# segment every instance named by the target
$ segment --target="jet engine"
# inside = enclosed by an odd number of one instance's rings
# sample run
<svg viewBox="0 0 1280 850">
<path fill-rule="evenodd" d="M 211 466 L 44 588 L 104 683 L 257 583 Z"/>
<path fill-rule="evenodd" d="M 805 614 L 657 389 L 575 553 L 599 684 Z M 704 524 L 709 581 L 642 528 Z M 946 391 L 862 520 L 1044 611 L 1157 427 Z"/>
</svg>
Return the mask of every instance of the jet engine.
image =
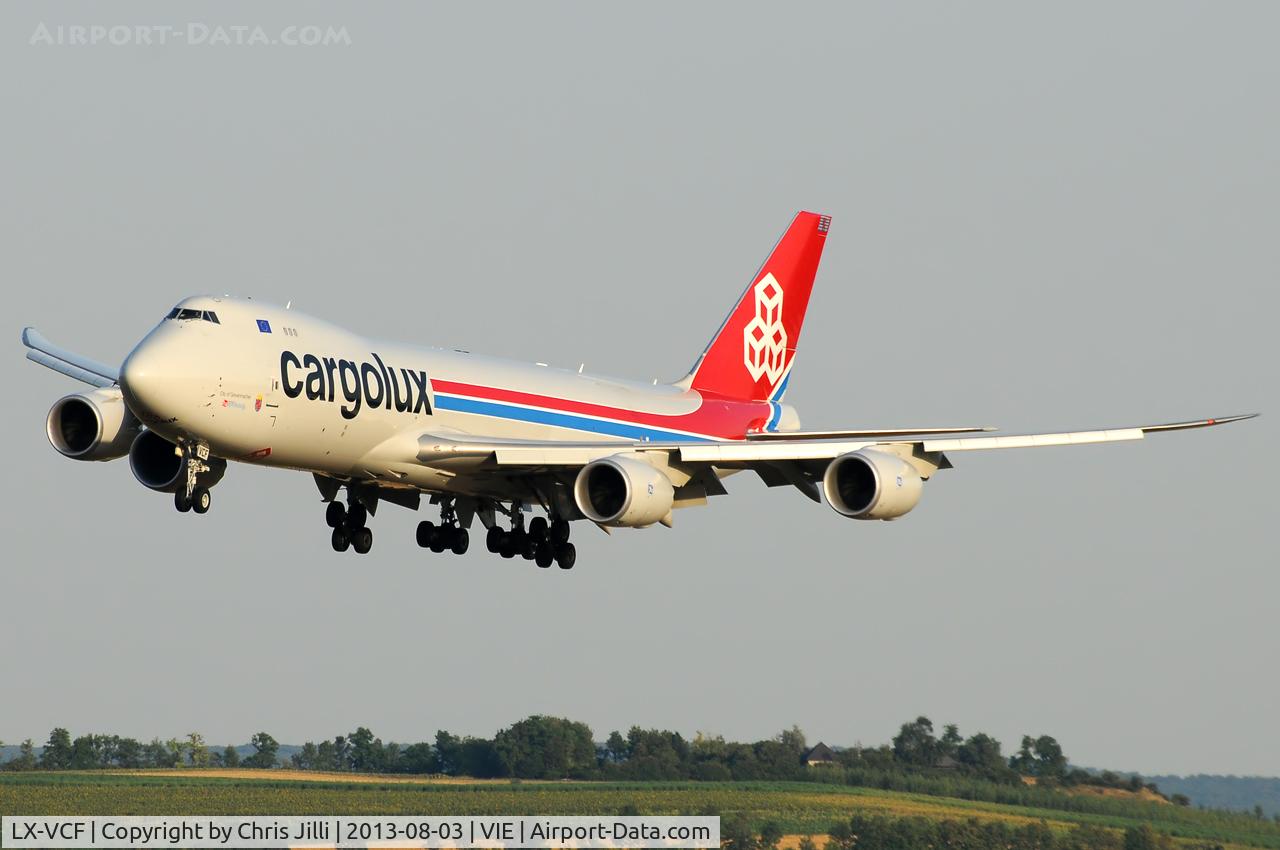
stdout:
<svg viewBox="0 0 1280 850">
<path fill-rule="evenodd" d="M 863 449 L 839 456 L 830 462 L 823 478 L 823 488 L 828 504 L 843 516 L 864 520 L 892 520 L 906 514 L 918 504 L 923 488 L 922 478 L 911 464 L 890 453 L 868 449 Z"/>
<path fill-rule="evenodd" d="M 180 448 L 152 431 L 146 430 L 138 434 L 128 451 L 131 470 L 138 481 L 150 489 L 162 492 L 175 492 L 180 485 L 185 485 L 184 457 Z M 205 462 L 210 471 L 200 474 L 200 485 L 209 489 L 224 476 L 227 464 L 225 460 L 211 456 Z"/>
<path fill-rule="evenodd" d="M 140 424 L 124 403 L 121 391 L 118 387 L 109 387 L 68 395 L 55 402 L 47 415 L 46 428 L 48 439 L 55 449 L 65 456 L 79 460 L 109 461 L 126 455 L 140 428 Z"/>
<path fill-rule="evenodd" d="M 671 481 L 658 469 L 640 460 L 623 455 L 616 455 L 591 462 L 580 470 L 574 485 L 574 497 L 577 507 L 586 518 L 603 525 L 622 527 L 644 527 L 666 519 L 672 510 L 675 491 Z"/>
</svg>

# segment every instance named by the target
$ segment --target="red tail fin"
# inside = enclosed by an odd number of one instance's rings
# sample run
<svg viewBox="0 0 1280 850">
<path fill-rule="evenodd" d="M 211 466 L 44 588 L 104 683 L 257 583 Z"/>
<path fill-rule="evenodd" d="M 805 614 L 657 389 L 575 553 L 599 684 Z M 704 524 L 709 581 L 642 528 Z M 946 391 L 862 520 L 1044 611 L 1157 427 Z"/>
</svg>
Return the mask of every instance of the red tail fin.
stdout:
<svg viewBox="0 0 1280 850">
<path fill-rule="evenodd" d="M 816 273 L 830 223 L 830 217 L 808 212 L 799 212 L 706 349 L 688 377 L 681 383 L 697 390 L 740 399 L 779 401 L 785 391 Z"/>
</svg>

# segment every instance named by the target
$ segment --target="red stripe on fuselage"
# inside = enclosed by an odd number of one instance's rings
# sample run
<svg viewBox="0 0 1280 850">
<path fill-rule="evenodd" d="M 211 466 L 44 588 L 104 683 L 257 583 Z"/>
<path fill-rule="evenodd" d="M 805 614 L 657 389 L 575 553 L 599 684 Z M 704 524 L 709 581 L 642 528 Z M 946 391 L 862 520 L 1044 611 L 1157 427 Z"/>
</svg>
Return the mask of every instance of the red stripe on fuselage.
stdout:
<svg viewBox="0 0 1280 850">
<path fill-rule="evenodd" d="M 431 380 L 434 392 L 469 397 L 489 401 L 510 403 L 615 420 L 628 423 L 681 431 L 724 439 L 743 439 L 749 430 L 761 430 L 768 421 L 772 412 L 769 403 L 722 398 L 706 393 L 688 393 L 684 395 L 700 400 L 698 408 L 690 413 L 669 415 L 639 411 L 518 391 L 443 380 Z"/>
</svg>

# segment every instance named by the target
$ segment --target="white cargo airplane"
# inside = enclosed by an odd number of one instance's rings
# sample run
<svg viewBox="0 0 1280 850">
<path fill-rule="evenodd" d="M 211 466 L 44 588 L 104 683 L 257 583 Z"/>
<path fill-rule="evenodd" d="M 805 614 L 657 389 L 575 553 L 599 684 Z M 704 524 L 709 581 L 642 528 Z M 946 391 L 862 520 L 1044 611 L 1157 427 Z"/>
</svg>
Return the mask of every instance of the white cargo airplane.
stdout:
<svg viewBox="0 0 1280 850">
<path fill-rule="evenodd" d="M 368 553 L 373 542 L 367 519 L 383 501 L 417 510 L 424 492 L 440 509 L 440 523 L 419 522 L 416 542 L 437 552 L 464 553 L 475 517 L 487 528 L 488 551 L 570 569 L 576 560 L 568 522 L 583 518 L 603 528 L 671 525 L 673 511 L 724 494 L 723 477 L 750 468 L 770 487 L 787 485 L 853 519 L 893 520 L 914 509 L 931 474 L 949 467 L 950 452 L 1138 440 L 1150 433 L 1214 426 L 1252 415 L 1105 430 L 1013 436 L 955 436 L 993 429 L 970 427 L 801 432 L 796 410 L 782 401 L 831 218 L 802 211 L 795 218 L 686 377 L 671 385 L 642 384 L 452 351 L 376 342 L 297 311 L 233 297 L 197 296 L 182 301 L 135 347 L 118 370 L 56 347 L 29 327 L 22 335 L 30 359 L 97 388 L 58 399 L 47 416 L 47 437 L 59 453 L 78 460 L 109 460 L 128 455 L 134 476 L 152 490 L 173 493 L 177 510 L 204 513 L 229 460 L 311 472 L 324 500 L 333 549 Z M 525 524 L 524 514 L 535 505 L 546 512 Z"/>
</svg>

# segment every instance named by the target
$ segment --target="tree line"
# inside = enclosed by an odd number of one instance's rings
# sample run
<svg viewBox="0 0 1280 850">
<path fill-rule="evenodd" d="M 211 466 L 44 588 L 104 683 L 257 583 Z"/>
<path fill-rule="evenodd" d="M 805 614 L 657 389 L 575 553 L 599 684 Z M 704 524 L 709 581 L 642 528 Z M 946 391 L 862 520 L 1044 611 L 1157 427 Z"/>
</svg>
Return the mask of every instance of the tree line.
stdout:
<svg viewBox="0 0 1280 850">
<path fill-rule="evenodd" d="M 73 739 L 65 728 L 54 728 L 38 755 L 32 738 L 20 743 L 18 754 L 0 767 L 10 771 L 172 768 L 183 766 L 198 767 L 244 767 L 274 768 L 280 766 L 278 758 L 279 745 L 268 733 L 258 733 L 250 740 L 255 752 L 242 760 L 236 748 L 229 746 L 222 750 L 211 750 L 200 733 L 190 733 L 184 738 L 163 740 L 156 738 L 145 744 L 133 738 L 114 735 L 86 734 Z"/>
<path fill-rule="evenodd" d="M 945 726 L 939 736 L 927 716 L 904 723 L 889 743 L 876 747 L 856 747 L 811 752 L 803 732 L 795 726 L 771 738 L 750 743 L 734 742 L 701 733 L 690 739 L 674 731 L 633 727 L 624 734 L 614 730 L 599 744 L 587 724 L 563 718 L 539 715 L 520 720 L 489 738 L 455 735 L 441 729 L 431 741 L 403 744 L 384 741 L 366 727 L 318 743 L 309 741 L 287 759 L 279 757 L 280 745 L 268 732 L 258 732 L 250 741 L 252 752 L 243 757 L 235 747 L 211 748 L 199 733 L 146 743 L 113 735 L 86 734 L 73 739 L 65 728 L 54 729 L 38 755 L 31 739 L 23 742 L 16 757 L 3 766 L 9 770 L 52 770 L 108 768 L 253 767 L 345 772 L 431 774 L 485 778 L 742 781 L 755 780 L 819 780 L 863 784 L 859 777 L 902 783 L 908 776 L 960 779 L 1020 787 L 1030 778 L 1041 789 L 1089 783 L 1158 793 L 1158 787 L 1137 777 L 1072 769 L 1060 744 L 1051 735 L 1023 736 L 1018 751 L 1006 757 L 1000 741 L 983 732 L 964 737 L 954 724 Z"/>
</svg>

